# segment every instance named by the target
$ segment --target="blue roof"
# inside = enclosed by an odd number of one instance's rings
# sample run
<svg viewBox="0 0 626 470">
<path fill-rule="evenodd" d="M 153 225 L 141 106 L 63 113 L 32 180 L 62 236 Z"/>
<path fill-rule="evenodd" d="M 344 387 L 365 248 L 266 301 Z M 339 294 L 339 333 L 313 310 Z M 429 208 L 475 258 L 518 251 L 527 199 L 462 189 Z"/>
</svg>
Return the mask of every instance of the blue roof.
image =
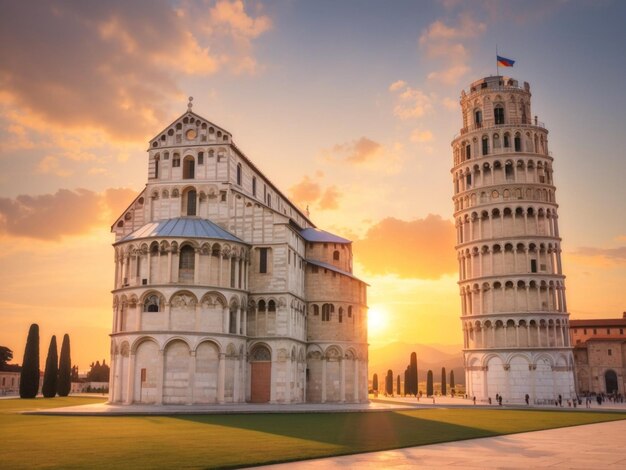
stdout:
<svg viewBox="0 0 626 470">
<path fill-rule="evenodd" d="M 120 240 L 119 242 L 155 237 L 170 237 L 222 239 L 235 242 L 244 243 L 242 240 L 207 219 L 182 217 L 152 222 L 148 223 Z"/>
<path fill-rule="evenodd" d="M 306 259 L 306 262 L 309 264 L 315 265 L 335 272 L 344 275 L 361 282 L 369 286 L 369 285 L 349 272 L 340 269 L 330 264 L 315 260 L 311 259 Z"/>
<path fill-rule="evenodd" d="M 348 244 L 352 242 L 346 239 L 322 230 L 313 228 L 307 228 L 300 231 L 301 236 L 307 241 L 312 242 L 318 242 L 335 243 Z"/>
</svg>

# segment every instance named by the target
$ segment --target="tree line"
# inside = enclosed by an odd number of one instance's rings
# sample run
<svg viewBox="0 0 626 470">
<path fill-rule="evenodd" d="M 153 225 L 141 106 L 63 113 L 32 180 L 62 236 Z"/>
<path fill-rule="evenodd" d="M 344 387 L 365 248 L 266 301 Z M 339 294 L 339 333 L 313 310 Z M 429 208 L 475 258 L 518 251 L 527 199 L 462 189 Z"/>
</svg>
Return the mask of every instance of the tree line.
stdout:
<svg viewBox="0 0 626 470">
<path fill-rule="evenodd" d="M 395 378 L 395 389 L 397 395 L 412 396 L 417 396 L 422 394 L 418 389 L 418 379 L 417 356 L 413 351 L 410 356 L 410 361 L 404 372 L 404 388 L 401 387 L 401 377 L 399 373 Z M 384 393 L 387 395 L 394 395 L 394 376 L 393 371 L 389 369 L 384 379 Z M 427 396 L 434 396 L 434 391 L 433 374 L 432 370 L 427 370 L 426 393 Z M 447 376 L 445 366 L 441 369 L 441 394 L 446 396 L 448 387 Z M 378 376 L 375 372 L 372 379 L 372 388 L 375 394 L 379 392 L 379 381 Z M 454 395 L 455 386 L 454 371 L 451 370 L 449 376 L 450 377 L 449 384 L 450 390 Z"/>
</svg>

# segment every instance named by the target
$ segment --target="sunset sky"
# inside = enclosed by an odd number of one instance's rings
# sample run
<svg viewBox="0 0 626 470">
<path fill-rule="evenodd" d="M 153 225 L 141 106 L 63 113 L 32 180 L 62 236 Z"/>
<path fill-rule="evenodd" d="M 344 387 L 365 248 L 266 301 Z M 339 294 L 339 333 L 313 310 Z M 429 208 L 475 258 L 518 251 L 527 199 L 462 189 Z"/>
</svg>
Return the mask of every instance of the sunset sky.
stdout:
<svg viewBox="0 0 626 470">
<path fill-rule="evenodd" d="M 450 142 L 461 126 L 459 94 L 472 81 L 496 73 L 495 50 L 517 62 L 506 74 L 531 84 L 533 112 L 547 126 L 554 163 L 568 305 L 572 318 L 621 316 L 626 309 L 626 144 L 626 61 L 626 2 L 618 1 L 335 1 L 118 1 L 2 2 L 0 37 L 0 344 L 10 347 L 21 364 L 28 325 L 38 322 L 44 352 L 52 334 L 72 336 L 73 361 L 84 371 L 93 360 L 108 358 L 114 266 L 110 225 L 141 189 L 147 180 L 147 142 L 186 109 L 188 95 L 194 96 L 194 111 L 231 132 L 236 143 L 271 180 L 303 208 L 309 205 L 312 220 L 321 228 L 355 240 L 355 272 L 370 284 L 368 303 L 378 320 L 369 333 L 372 347 L 395 341 L 447 344 L 462 343 L 454 235 Z"/>
</svg>

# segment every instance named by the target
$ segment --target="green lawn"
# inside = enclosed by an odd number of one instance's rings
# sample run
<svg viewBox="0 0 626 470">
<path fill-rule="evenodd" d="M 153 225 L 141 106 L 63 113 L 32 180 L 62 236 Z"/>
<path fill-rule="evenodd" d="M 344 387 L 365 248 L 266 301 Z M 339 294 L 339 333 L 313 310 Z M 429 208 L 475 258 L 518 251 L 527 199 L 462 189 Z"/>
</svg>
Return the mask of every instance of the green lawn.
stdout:
<svg viewBox="0 0 626 470">
<path fill-rule="evenodd" d="M 227 415 L 152 417 L 87 417 L 20 415 L 17 411 L 101 402 L 101 398 L 56 398 L 29 400 L 0 400 L 0 435 L 3 441 L 0 451 L 0 467 L 5 468 L 199 468 L 232 467 L 388 449 L 591 423 L 626 419 L 626 413 L 484 409 L 437 409 L 368 413 Z"/>
</svg>

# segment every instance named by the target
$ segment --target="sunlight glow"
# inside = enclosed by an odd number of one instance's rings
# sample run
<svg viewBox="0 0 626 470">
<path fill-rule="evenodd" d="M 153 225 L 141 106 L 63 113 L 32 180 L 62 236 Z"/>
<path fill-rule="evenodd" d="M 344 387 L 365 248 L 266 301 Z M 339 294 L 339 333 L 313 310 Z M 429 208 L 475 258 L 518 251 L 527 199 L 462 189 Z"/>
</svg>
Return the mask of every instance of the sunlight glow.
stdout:
<svg viewBox="0 0 626 470">
<path fill-rule="evenodd" d="M 388 324 L 388 313 L 386 309 L 380 305 L 375 305 L 370 307 L 368 313 L 368 330 L 369 334 L 375 335 L 379 334 L 387 328 Z"/>
</svg>

